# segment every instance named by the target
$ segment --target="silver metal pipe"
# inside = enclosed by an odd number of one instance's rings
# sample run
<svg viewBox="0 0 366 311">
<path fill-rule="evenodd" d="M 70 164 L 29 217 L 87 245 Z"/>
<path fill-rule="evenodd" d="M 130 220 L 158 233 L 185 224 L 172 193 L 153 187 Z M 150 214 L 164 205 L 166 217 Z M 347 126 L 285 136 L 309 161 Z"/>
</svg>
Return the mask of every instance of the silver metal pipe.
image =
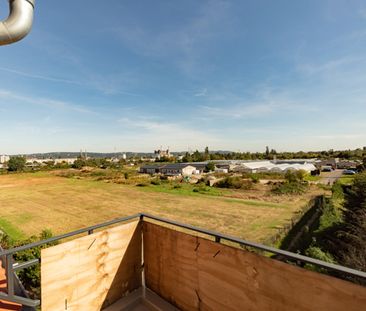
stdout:
<svg viewBox="0 0 366 311">
<path fill-rule="evenodd" d="M 18 41 L 25 37 L 30 31 L 33 22 L 33 18 L 34 10 L 35 0 L 9 0 L 10 12 L 8 18 L 0 23 L 0 45 L 4 45 L 13 43 Z"/>
</svg>

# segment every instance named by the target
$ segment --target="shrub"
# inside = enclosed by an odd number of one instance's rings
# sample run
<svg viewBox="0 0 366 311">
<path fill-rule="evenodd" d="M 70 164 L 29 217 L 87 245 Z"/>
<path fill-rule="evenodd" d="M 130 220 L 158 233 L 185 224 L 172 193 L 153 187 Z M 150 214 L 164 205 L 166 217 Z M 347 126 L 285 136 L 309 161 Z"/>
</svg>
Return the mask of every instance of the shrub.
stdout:
<svg viewBox="0 0 366 311">
<path fill-rule="evenodd" d="M 342 186 L 339 182 L 337 182 L 333 184 L 332 189 L 332 197 L 335 199 L 343 200 L 344 198 L 344 194 Z"/>
<path fill-rule="evenodd" d="M 254 177 L 254 179 L 282 179 L 284 178 L 284 174 L 279 172 L 261 172 L 253 173 L 245 172 L 241 174 L 243 178 L 250 178 Z"/>
<path fill-rule="evenodd" d="M 80 169 L 84 166 L 86 166 L 86 161 L 84 159 L 80 158 L 79 158 L 72 164 L 72 168 L 79 169 Z"/>
<path fill-rule="evenodd" d="M 226 178 L 215 183 L 215 186 L 220 188 L 239 189 L 244 189 L 248 190 L 252 188 L 252 182 L 249 180 L 243 180 L 242 178 L 238 177 L 226 177 Z"/>
<path fill-rule="evenodd" d="M 129 179 L 129 173 L 127 172 L 124 173 L 124 178 L 127 179 Z"/>
<path fill-rule="evenodd" d="M 61 171 L 56 173 L 57 176 L 62 177 L 69 178 L 73 178 L 76 174 L 77 173 L 71 170 L 64 170 L 66 171 Z"/>
<path fill-rule="evenodd" d="M 256 174 L 251 174 L 250 177 L 252 182 L 255 183 L 259 183 L 260 179 L 260 177 Z"/>
<path fill-rule="evenodd" d="M 322 214 L 319 220 L 319 226 L 318 231 L 322 231 L 323 230 L 331 227 L 342 221 L 342 211 L 338 208 L 336 207 L 332 201 L 327 201 L 329 202 L 325 202 L 322 212 Z"/>
<path fill-rule="evenodd" d="M 207 177 L 204 177 L 200 178 L 197 182 L 197 184 L 202 184 L 207 185 L 208 184 L 208 180 Z"/>
<path fill-rule="evenodd" d="M 97 177 L 103 177 L 108 175 L 107 171 L 103 170 L 95 170 L 91 172 L 90 171 L 90 176 Z"/>
<path fill-rule="evenodd" d="M 144 187 L 149 186 L 145 183 L 139 183 L 135 186 L 140 187 Z"/>
<path fill-rule="evenodd" d="M 325 252 L 319 247 L 314 246 L 310 246 L 305 252 L 306 256 L 316 259 L 324 261 L 330 263 L 336 263 L 335 259 L 333 257 L 330 253 Z M 320 268 L 316 268 L 311 265 L 307 268 L 311 268 L 313 270 L 319 269 Z"/>
<path fill-rule="evenodd" d="M 205 168 L 206 173 L 207 172 L 214 171 L 215 169 L 215 164 L 212 162 L 208 162 Z"/>
<path fill-rule="evenodd" d="M 12 238 L 8 235 L 4 233 L 0 233 L 0 246 L 5 249 L 11 248 L 13 246 L 14 242 Z"/>
<path fill-rule="evenodd" d="M 20 270 L 17 274 L 22 283 L 25 287 L 28 290 L 33 294 L 31 295 L 39 297 L 40 293 L 40 265 L 36 265 L 34 266 Z M 59 243 L 57 242 L 52 242 L 44 245 L 23 251 L 14 254 L 14 260 L 18 262 L 26 262 L 33 259 L 39 259 L 41 255 L 41 249 L 56 245 Z M 33 236 L 26 240 L 17 242 L 12 245 L 14 247 L 20 246 L 35 242 L 39 240 L 44 240 L 52 237 L 53 235 L 51 230 L 45 228 L 37 238 L 37 236 Z"/>
<path fill-rule="evenodd" d="M 26 163 L 26 158 L 22 156 L 14 156 L 13 158 L 12 156 L 8 162 L 7 167 L 8 165 L 8 171 L 23 171 L 25 167 Z"/>
<path fill-rule="evenodd" d="M 151 184 L 154 185 L 159 185 L 162 184 L 158 181 L 160 180 L 155 179 L 151 181 Z"/>
<path fill-rule="evenodd" d="M 294 182 L 303 181 L 307 173 L 303 170 L 298 170 L 294 171 L 292 170 L 288 170 L 285 174 L 285 178 L 289 183 Z"/>
<path fill-rule="evenodd" d="M 294 181 L 296 182 L 291 182 L 285 181 L 287 182 L 277 184 L 272 188 L 272 192 L 275 194 L 279 195 L 292 194 L 301 194 L 305 193 L 308 187 L 308 184 L 302 182 Z"/>
</svg>

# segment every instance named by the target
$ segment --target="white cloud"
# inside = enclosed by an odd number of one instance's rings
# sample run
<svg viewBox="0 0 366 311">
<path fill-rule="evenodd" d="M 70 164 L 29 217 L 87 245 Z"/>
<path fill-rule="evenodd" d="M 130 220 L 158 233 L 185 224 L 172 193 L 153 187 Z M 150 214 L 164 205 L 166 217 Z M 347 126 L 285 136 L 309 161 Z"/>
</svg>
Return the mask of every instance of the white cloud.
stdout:
<svg viewBox="0 0 366 311">
<path fill-rule="evenodd" d="M 350 140 L 357 139 L 366 138 L 366 134 L 345 133 L 344 133 L 342 134 L 333 134 L 321 135 L 317 135 L 316 138 L 323 140 L 335 140 L 339 139 L 346 140 Z"/>
<path fill-rule="evenodd" d="M 32 96 L 28 94 L 26 95 L 20 95 L 14 92 L 9 91 L 0 89 L 0 98 L 34 105 L 43 106 L 53 109 L 73 111 L 80 113 L 94 114 L 95 113 L 84 106 L 68 102 L 48 98 L 36 97 Z"/>
<path fill-rule="evenodd" d="M 246 104 L 222 107 L 205 106 L 201 106 L 205 111 L 207 113 L 212 116 L 219 117 L 223 117 L 235 119 L 239 119 L 247 117 L 260 117 L 264 115 L 270 114 L 274 112 L 276 108 L 280 106 L 273 103 L 267 103 L 269 104 L 246 105 Z"/>
<path fill-rule="evenodd" d="M 0 67 L 0 70 L 6 72 L 29 78 L 34 79 L 42 80 L 51 82 L 69 84 L 91 88 L 95 90 L 99 91 L 106 95 L 112 95 L 119 94 L 133 96 L 141 96 L 135 93 L 122 90 L 121 85 L 127 85 L 131 84 L 131 80 L 136 82 L 138 79 L 124 73 L 118 74 L 104 74 L 102 75 L 88 71 L 83 73 L 82 72 L 78 73 L 83 77 L 78 80 L 65 79 L 61 78 L 44 75 L 41 75 L 27 72 L 4 67 Z"/>
<path fill-rule="evenodd" d="M 193 95 L 196 97 L 203 97 L 207 96 L 208 90 L 207 92 L 207 88 L 205 88 L 200 90 L 195 94 Z"/>
<path fill-rule="evenodd" d="M 364 63 L 366 59 L 363 57 L 345 56 L 347 57 L 343 57 L 337 58 L 316 64 L 314 63 L 304 63 L 297 66 L 298 71 L 303 74 L 311 75 L 328 74 L 339 70 L 345 67 L 348 67 L 355 64 Z"/>
<path fill-rule="evenodd" d="M 186 150 L 188 146 L 192 148 L 201 148 L 204 146 L 214 144 L 219 145 L 220 138 L 216 135 L 207 129 L 199 130 L 193 127 L 189 124 L 174 122 L 166 122 L 154 117 L 139 117 L 134 117 L 136 118 L 128 117 L 124 117 L 118 120 L 118 122 L 130 135 L 133 134 L 133 138 L 136 147 L 138 146 L 145 151 L 147 147 L 154 148 L 161 145 L 170 146 L 175 150 Z"/>
<path fill-rule="evenodd" d="M 213 94 L 208 97 L 208 103 L 215 102 L 215 104 L 207 104 L 199 106 L 205 111 L 205 117 L 214 117 L 220 119 L 226 118 L 231 119 L 258 118 L 262 118 L 268 116 L 276 115 L 280 116 L 289 112 L 299 114 L 310 113 L 318 111 L 317 107 L 306 102 L 300 95 L 293 91 L 274 89 L 268 86 L 261 86 L 258 92 L 247 96 L 247 97 L 238 95 L 231 93 L 219 93 Z"/>
<path fill-rule="evenodd" d="M 53 82 L 57 82 L 71 84 L 80 85 L 84 85 L 84 84 L 80 82 L 75 80 L 71 80 L 53 77 L 50 76 L 40 75 L 29 73 L 22 71 L 12 69 L 3 67 L 0 67 L 0 70 L 6 72 L 12 73 L 18 75 L 30 78 L 44 80 Z"/>
</svg>

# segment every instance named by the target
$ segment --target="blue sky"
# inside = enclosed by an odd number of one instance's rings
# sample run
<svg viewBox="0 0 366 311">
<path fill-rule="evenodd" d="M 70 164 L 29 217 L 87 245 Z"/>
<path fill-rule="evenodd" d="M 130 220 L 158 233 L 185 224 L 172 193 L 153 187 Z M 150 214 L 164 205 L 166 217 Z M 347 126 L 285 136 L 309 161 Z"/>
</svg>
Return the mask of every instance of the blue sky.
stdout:
<svg viewBox="0 0 366 311">
<path fill-rule="evenodd" d="M 151 151 L 161 146 L 174 150 L 201 149 L 208 145 L 211 150 L 263 151 L 267 145 L 278 150 L 312 150 L 357 148 L 366 145 L 366 4 L 364 0 L 315 0 L 299 1 L 287 0 L 177 1 L 66 0 L 62 1 L 37 1 L 35 20 L 31 34 L 18 44 L 0 47 L 0 153 L 22 153 L 56 151 L 77 151 L 82 148 L 91 151 Z M 7 11 L 6 4 L 3 0 L 0 4 L 0 17 L 5 18 Z"/>
</svg>

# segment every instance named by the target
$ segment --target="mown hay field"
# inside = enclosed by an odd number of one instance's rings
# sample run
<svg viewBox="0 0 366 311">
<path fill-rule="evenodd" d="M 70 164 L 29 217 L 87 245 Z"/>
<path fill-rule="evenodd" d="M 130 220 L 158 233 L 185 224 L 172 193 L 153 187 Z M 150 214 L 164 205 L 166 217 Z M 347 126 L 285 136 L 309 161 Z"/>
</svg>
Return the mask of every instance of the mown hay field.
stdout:
<svg viewBox="0 0 366 311">
<path fill-rule="evenodd" d="M 0 229 L 17 239 L 25 238 L 31 235 L 37 235 L 45 228 L 53 230 L 54 235 L 89 226 L 119 217 L 125 216 L 140 212 L 145 212 L 228 234 L 249 240 L 263 242 L 276 233 L 278 228 L 290 222 L 291 218 L 308 203 L 311 197 L 317 193 L 310 192 L 297 198 L 286 197 L 270 202 L 259 199 L 250 199 L 230 198 L 223 196 L 215 196 L 202 194 L 188 195 L 184 193 L 170 193 L 151 190 L 146 188 L 87 179 L 65 178 L 46 172 L 5 175 L 0 175 Z"/>
</svg>

